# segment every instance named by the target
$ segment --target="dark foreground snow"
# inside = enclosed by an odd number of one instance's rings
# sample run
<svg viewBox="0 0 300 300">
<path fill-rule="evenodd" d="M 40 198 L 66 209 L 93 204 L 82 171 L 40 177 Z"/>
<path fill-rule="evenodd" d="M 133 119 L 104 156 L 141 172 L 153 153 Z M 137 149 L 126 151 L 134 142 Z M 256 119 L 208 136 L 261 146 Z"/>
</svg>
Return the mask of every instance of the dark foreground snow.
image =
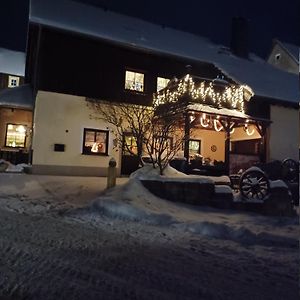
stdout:
<svg viewBox="0 0 300 300">
<path fill-rule="evenodd" d="M 298 299 L 298 281 L 299 259 L 297 218 L 268 218 L 253 214 L 238 214 L 234 212 L 202 208 L 195 211 L 187 206 L 169 205 L 165 200 L 161 204 L 163 214 L 158 218 L 156 212 L 159 199 L 150 199 L 143 210 L 143 198 L 139 197 L 138 186 L 133 184 L 135 196 L 124 204 L 121 199 L 112 200 L 111 195 L 123 194 L 128 198 L 130 187 L 111 193 L 86 206 L 89 202 L 81 192 L 91 185 L 92 191 L 97 179 L 81 180 L 76 185 L 76 179 L 38 177 L 23 175 L 11 178 L 0 175 L 0 299 L 167 299 Z M 15 192 L 8 182 L 14 180 L 22 183 Z M 80 209 L 80 197 L 83 201 Z"/>
</svg>

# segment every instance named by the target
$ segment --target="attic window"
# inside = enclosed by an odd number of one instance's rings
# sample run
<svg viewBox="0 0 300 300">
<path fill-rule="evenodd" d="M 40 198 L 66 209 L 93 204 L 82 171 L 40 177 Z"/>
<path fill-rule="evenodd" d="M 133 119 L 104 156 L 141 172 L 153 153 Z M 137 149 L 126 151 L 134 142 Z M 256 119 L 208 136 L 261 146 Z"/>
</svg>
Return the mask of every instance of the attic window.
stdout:
<svg viewBox="0 0 300 300">
<path fill-rule="evenodd" d="M 19 86 L 19 80 L 20 78 L 16 76 L 10 76 L 9 74 L 8 81 L 8 87 L 11 88 Z"/>
<path fill-rule="evenodd" d="M 280 60 L 281 56 L 280 52 L 279 54 L 278 52 L 275 56 L 275 58 L 277 61 Z"/>
<path fill-rule="evenodd" d="M 125 79 L 125 89 L 139 92 L 143 92 L 144 90 L 144 74 L 142 73 L 135 72 L 126 70 Z"/>
</svg>

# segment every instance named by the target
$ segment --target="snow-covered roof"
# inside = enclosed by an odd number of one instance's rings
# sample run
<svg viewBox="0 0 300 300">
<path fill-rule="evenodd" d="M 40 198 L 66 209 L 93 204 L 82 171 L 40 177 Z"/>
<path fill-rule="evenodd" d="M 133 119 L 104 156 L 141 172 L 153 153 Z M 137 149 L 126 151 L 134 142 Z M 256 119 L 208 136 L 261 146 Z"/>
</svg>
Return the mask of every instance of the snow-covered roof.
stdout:
<svg viewBox="0 0 300 300">
<path fill-rule="evenodd" d="M 31 0 L 30 11 L 30 22 L 49 26 L 115 42 L 140 49 L 150 50 L 157 53 L 172 55 L 194 60 L 208 62 L 212 63 L 219 68 L 226 74 L 238 83 L 250 85 L 256 95 L 297 103 L 300 99 L 299 84 L 298 76 L 279 70 L 262 60 L 252 56 L 251 60 L 244 59 L 233 55 L 221 45 L 217 45 L 202 37 L 189 33 L 154 24 L 135 18 L 130 17 L 80 3 L 67 0 Z"/>
<path fill-rule="evenodd" d="M 244 113 L 240 111 L 232 109 L 222 108 L 218 109 L 204 104 L 194 103 L 195 104 L 190 104 L 188 105 L 188 109 L 190 110 L 208 113 L 211 114 L 215 114 L 223 116 L 228 116 L 245 119 L 251 119 L 251 117 Z"/>
<path fill-rule="evenodd" d="M 15 51 L 4 48 L 0 48 L 0 73 L 10 74 L 13 75 L 24 76 L 25 74 L 25 53 L 23 52 Z"/>
<path fill-rule="evenodd" d="M 300 47 L 289 43 L 281 42 L 281 43 L 284 47 L 295 60 L 296 61 L 299 63 L 299 55 Z"/>
<path fill-rule="evenodd" d="M 33 95 L 30 85 L 26 84 L 13 88 L 8 88 L 1 91 L 0 92 L 0 106 L 17 108 L 28 109 L 33 109 L 34 98 Z"/>
</svg>

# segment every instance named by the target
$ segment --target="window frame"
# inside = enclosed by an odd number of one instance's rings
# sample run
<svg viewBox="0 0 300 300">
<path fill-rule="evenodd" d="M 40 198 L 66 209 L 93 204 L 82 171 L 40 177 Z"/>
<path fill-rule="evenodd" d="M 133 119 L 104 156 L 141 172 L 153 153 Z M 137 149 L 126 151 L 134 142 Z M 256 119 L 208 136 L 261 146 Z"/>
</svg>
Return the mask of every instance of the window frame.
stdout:
<svg viewBox="0 0 300 300">
<path fill-rule="evenodd" d="M 146 72 L 139 70 L 129 68 L 125 68 L 124 84 L 123 87 L 124 85 L 124 90 L 127 92 L 135 93 L 140 94 L 145 94 L 145 82 Z M 141 74 L 143 75 L 143 87 L 142 91 L 139 91 L 134 89 L 130 89 L 126 88 L 126 76 L 127 72 L 129 72 Z"/>
<path fill-rule="evenodd" d="M 27 129 L 28 126 L 23 124 L 10 123 L 6 123 L 6 128 L 4 142 L 4 146 L 5 148 L 18 149 L 20 148 L 25 149 L 26 147 L 26 143 L 27 137 L 26 133 Z M 26 131 L 25 130 L 24 142 L 24 146 L 17 146 L 15 147 L 7 145 L 7 140 L 8 126 L 10 125 L 17 126 L 21 126 L 25 127 Z"/>
<path fill-rule="evenodd" d="M 82 151 L 82 155 L 102 156 L 108 156 L 109 140 L 109 130 L 98 129 L 94 128 L 84 128 L 83 135 Z M 93 131 L 94 133 L 94 141 L 96 138 L 96 134 L 100 132 L 101 133 L 105 133 L 106 135 L 106 147 L 105 152 L 101 153 L 93 152 L 87 152 L 85 144 L 86 138 L 86 132 L 88 131 Z"/>
<path fill-rule="evenodd" d="M 201 139 L 189 139 L 189 156 L 192 155 L 198 154 L 201 155 L 202 141 Z M 190 142 L 198 142 L 199 144 L 199 148 L 198 153 L 191 153 L 190 144 Z"/>
</svg>

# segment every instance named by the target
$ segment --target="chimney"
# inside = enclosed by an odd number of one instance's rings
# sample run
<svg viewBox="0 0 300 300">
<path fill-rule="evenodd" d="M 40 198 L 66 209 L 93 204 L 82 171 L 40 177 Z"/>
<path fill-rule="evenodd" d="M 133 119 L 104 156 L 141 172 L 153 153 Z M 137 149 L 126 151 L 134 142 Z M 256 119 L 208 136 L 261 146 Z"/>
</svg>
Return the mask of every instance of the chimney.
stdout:
<svg viewBox="0 0 300 300">
<path fill-rule="evenodd" d="M 246 19 L 242 17 L 236 17 L 232 18 L 232 23 L 230 47 L 232 53 L 242 58 L 248 58 L 249 51 L 248 46 L 248 23 Z"/>
</svg>

